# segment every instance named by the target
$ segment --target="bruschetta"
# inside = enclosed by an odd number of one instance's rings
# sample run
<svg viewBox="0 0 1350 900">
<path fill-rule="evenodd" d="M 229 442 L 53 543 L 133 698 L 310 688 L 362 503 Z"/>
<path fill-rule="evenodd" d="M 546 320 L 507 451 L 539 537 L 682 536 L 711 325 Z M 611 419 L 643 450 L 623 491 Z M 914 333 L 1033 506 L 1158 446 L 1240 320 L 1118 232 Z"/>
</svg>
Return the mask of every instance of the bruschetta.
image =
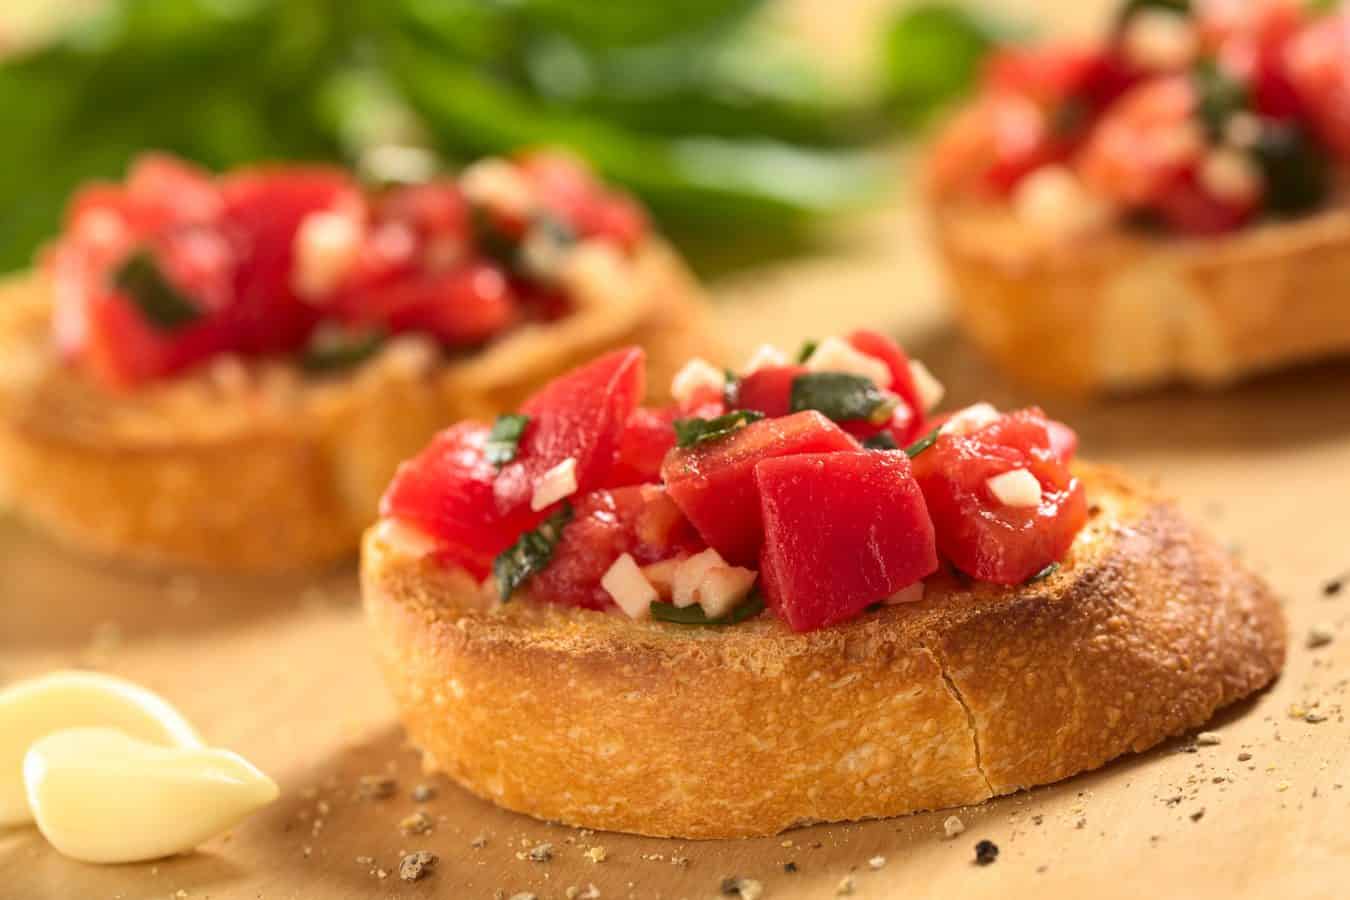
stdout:
<svg viewBox="0 0 1350 900">
<path fill-rule="evenodd" d="M 1125 2 L 1103 40 L 1089 45 L 1061 44 L 1000 50 L 990 59 L 978 94 L 941 132 L 929 157 L 926 186 L 938 245 L 960 325 L 976 344 L 1009 372 L 1044 388 L 1083 394 L 1130 390 L 1175 380 L 1216 387 L 1249 374 L 1350 352 L 1350 311 L 1341 299 L 1350 269 L 1350 12 L 1332 8 L 1320 12 L 1294 0 L 1196 0 L 1190 3 Z"/>
<path fill-rule="evenodd" d="M 938 417 L 939 383 L 885 336 L 860 332 L 805 347 L 794 358 L 767 347 L 735 374 L 695 360 L 676 375 L 670 407 L 642 407 L 642 351 L 617 350 L 559 379 L 496 423 L 459 422 L 400 468 L 364 541 L 361 586 L 379 658 L 410 738 L 432 768 L 503 807 L 576 826 L 687 838 L 763 836 L 805 823 L 873 818 L 970 803 L 1077 774 L 1202 724 L 1219 708 L 1269 684 L 1284 664 L 1285 626 L 1272 591 L 1165 501 L 1115 471 L 1076 462 L 1076 434 L 1035 408 L 1004 412 L 982 403 Z"/>
<path fill-rule="evenodd" d="M 364 187 L 342 169 L 292 166 L 239 171 L 215 177 L 167 156 L 143 157 L 122 184 L 90 186 L 73 199 L 63 234 L 46 250 L 41 271 L 8 284 L 0 311 L 0 492 L 20 515 L 79 549 L 128 562 L 256 571 L 303 568 L 353 554 L 395 467 L 450 421 L 508 410 L 551 377 L 611 346 L 640 342 L 669 373 L 689 353 L 711 351 L 700 289 L 675 253 L 652 232 L 641 209 L 567 157 L 541 152 L 514 160 L 484 159 L 452 177 L 379 189 Z"/>
</svg>

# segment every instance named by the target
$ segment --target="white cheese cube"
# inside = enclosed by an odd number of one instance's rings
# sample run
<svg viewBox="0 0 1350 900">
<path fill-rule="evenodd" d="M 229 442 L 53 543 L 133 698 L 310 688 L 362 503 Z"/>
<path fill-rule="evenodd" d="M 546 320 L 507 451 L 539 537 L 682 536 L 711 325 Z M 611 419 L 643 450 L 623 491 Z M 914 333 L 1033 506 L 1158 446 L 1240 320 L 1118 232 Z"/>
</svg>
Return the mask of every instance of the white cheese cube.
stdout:
<svg viewBox="0 0 1350 900">
<path fill-rule="evenodd" d="M 670 597 L 676 573 L 687 557 L 680 556 L 656 562 L 642 567 L 643 575 L 662 597 Z"/>
<path fill-rule="evenodd" d="M 535 205 L 534 191 L 529 182 L 516 166 L 501 159 L 488 158 L 476 162 L 464 169 L 459 178 L 459 184 L 466 198 L 472 203 L 504 217 L 514 219 L 526 219 L 533 213 Z"/>
<path fill-rule="evenodd" d="M 671 395 L 682 405 L 690 405 L 693 397 L 701 391 L 710 390 L 720 395 L 726 386 L 725 373 L 705 360 L 695 357 L 685 364 L 672 380 Z"/>
<path fill-rule="evenodd" d="M 1143 8 L 1131 16 L 1122 39 L 1125 57 L 1140 68 L 1149 71 L 1173 71 L 1188 66 L 1200 50 L 1200 36 L 1192 24 L 1184 14 L 1161 8 Z"/>
<path fill-rule="evenodd" d="M 787 356 L 781 349 L 769 344 L 761 344 L 742 367 L 739 373 L 743 376 L 750 375 L 762 368 L 786 366 L 790 363 Z"/>
<path fill-rule="evenodd" d="M 333 211 L 314 212 L 304 218 L 295 234 L 293 251 L 294 261 L 291 277 L 291 286 L 298 296 L 307 301 L 319 301 L 332 293 L 351 270 L 356 261 L 363 235 L 363 224 L 351 215 Z"/>
<path fill-rule="evenodd" d="M 1013 210 L 1018 220 L 1042 233 L 1053 237 L 1066 238 L 1086 232 L 1105 224 L 1111 215 L 1106 204 L 1090 192 L 1074 172 L 1062 165 L 1050 165 L 1034 171 L 1018 184 L 1012 199 Z"/>
<path fill-rule="evenodd" d="M 823 340 L 806 361 L 805 365 L 808 370 L 815 372 L 836 372 L 856 375 L 868 378 L 879 388 L 889 388 L 893 380 L 888 366 L 880 360 L 857 350 L 845 340 L 833 336 Z"/>
<path fill-rule="evenodd" d="M 612 564 L 601 579 L 601 585 L 626 615 L 633 619 L 644 619 L 650 617 L 650 605 L 660 599 L 657 591 L 646 578 L 631 555 L 625 553 Z"/>
<path fill-rule="evenodd" d="M 684 560 L 676 572 L 672 584 L 672 602 L 678 607 L 687 607 L 698 602 L 697 592 L 703 581 L 705 576 L 712 568 L 727 565 L 725 561 L 716 550 L 710 548 Z"/>
<path fill-rule="evenodd" d="M 988 403 L 982 402 L 965 408 L 953 414 L 942 426 L 941 433 L 946 434 L 965 435 L 978 430 L 995 421 L 1000 415 L 997 409 Z"/>
<path fill-rule="evenodd" d="M 576 469 L 576 459 L 569 457 L 545 472 L 537 479 L 533 487 L 533 494 L 531 500 L 531 510 L 540 511 L 576 492 L 577 488 Z"/>
<path fill-rule="evenodd" d="M 758 575 L 752 570 L 740 567 L 722 565 L 710 568 L 705 574 L 696 592 L 698 602 L 708 617 L 717 618 L 725 615 L 739 605 L 749 593 Z"/>
<path fill-rule="evenodd" d="M 938 406 L 945 394 L 945 387 L 920 360 L 910 360 L 909 365 L 909 370 L 919 396 L 924 413 L 930 413 Z"/>
<path fill-rule="evenodd" d="M 1004 505 L 1014 507 L 1038 507 L 1042 498 L 1041 485 L 1034 475 L 1027 470 L 1018 468 L 989 478 L 986 483 L 993 495 Z"/>
</svg>

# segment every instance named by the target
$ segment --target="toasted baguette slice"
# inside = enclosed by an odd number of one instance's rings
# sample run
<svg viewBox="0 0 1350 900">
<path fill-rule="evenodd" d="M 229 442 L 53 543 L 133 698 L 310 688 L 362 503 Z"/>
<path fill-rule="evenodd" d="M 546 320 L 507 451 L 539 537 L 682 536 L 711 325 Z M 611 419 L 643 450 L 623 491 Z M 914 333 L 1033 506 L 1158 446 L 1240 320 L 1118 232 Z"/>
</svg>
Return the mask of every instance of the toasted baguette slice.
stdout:
<svg viewBox="0 0 1350 900">
<path fill-rule="evenodd" d="M 1125 391 L 1176 381 L 1216 387 L 1261 371 L 1350 352 L 1350 305 L 1343 300 L 1350 277 L 1350 206 L 1342 206 L 1305 219 L 1249 228 L 1225 237 L 1198 239 L 1140 236 L 1117 230 L 1065 239 L 1026 227 L 1005 207 L 939 203 L 932 218 L 959 324 L 976 344 L 1012 375 L 1039 387 L 1075 394 Z"/>
<path fill-rule="evenodd" d="M 354 552 L 398 463 L 416 453 L 440 427 L 464 417 L 486 418 L 515 407 L 543 382 L 616 344 L 638 343 L 648 348 L 652 390 L 659 396 L 680 364 L 694 352 L 714 356 L 701 291 L 673 251 L 653 240 L 615 277 L 578 285 L 578 311 L 556 323 L 518 328 L 476 354 L 447 358 L 422 339 L 395 339 L 376 357 L 346 375 L 322 378 L 304 377 L 291 362 L 219 360 L 181 378 L 131 392 L 109 392 L 56 360 L 48 335 L 49 299 L 38 278 L 16 283 L 0 297 L 0 494 L 17 513 L 77 548 L 126 561 L 248 571 L 292 569 L 326 563 Z"/>
<path fill-rule="evenodd" d="M 1126 752 L 1140 751 L 1204 722 L 1220 707 L 1267 685 L 1283 666 L 1286 628 L 1271 590 L 1166 504 L 1108 469 L 1081 468 L 1095 512 L 1059 571 L 1038 583 L 1010 589 L 934 576 L 921 603 L 883 608 L 842 626 L 796 635 L 771 616 L 720 629 L 670 625 L 522 600 L 495 608 L 467 575 L 419 558 L 381 529 L 371 529 L 363 545 L 363 597 L 381 661 L 412 741 L 424 751 L 426 762 L 477 794 L 512 810 L 584 827 L 693 839 L 767 835 L 803 823 L 863 819 L 973 803 L 1092 769 Z"/>
</svg>

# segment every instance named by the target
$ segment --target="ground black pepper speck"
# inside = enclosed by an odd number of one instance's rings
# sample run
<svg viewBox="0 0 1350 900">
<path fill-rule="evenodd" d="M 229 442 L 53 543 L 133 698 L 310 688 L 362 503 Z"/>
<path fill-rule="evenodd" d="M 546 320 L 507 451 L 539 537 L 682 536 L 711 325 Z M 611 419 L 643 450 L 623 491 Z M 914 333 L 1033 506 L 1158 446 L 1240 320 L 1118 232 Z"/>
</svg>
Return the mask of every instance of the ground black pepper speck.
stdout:
<svg viewBox="0 0 1350 900">
<path fill-rule="evenodd" d="M 997 858 L 999 854 L 999 847 L 993 842 L 989 840 L 981 840 L 975 846 L 975 864 L 983 866 L 988 865 L 994 862 Z"/>
</svg>

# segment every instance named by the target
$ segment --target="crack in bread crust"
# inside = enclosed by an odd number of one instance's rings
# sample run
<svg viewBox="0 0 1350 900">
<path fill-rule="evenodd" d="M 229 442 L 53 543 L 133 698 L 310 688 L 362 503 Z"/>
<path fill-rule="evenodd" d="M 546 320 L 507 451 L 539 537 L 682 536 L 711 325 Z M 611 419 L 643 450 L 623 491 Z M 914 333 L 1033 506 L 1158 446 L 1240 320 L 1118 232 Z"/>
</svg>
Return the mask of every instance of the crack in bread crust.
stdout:
<svg viewBox="0 0 1350 900">
<path fill-rule="evenodd" d="M 400 555 L 370 532 L 362 559 L 363 596 L 380 660 L 412 742 L 458 783 L 504 807 L 579 826 L 663 836 L 714 838 L 771 834 L 805 821 L 856 820 L 966 804 L 1085 771 L 1203 722 L 1218 708 L 1271 682 L 1283 663 L 1285 634 L 1278 604 L 1268 588 L 1165 504 L 1108 469 L 1084 466 L 1079 470 L 1099 509 L 1057 572 L 1035 585 L 1012 589 L 934 576 L 921 603 L 887 607 L 836 627 L 795 635 L 770 616 L 722 629 L 693 629 L 522 599 L 496 607 L 466 574 Z"/>
</svg>

